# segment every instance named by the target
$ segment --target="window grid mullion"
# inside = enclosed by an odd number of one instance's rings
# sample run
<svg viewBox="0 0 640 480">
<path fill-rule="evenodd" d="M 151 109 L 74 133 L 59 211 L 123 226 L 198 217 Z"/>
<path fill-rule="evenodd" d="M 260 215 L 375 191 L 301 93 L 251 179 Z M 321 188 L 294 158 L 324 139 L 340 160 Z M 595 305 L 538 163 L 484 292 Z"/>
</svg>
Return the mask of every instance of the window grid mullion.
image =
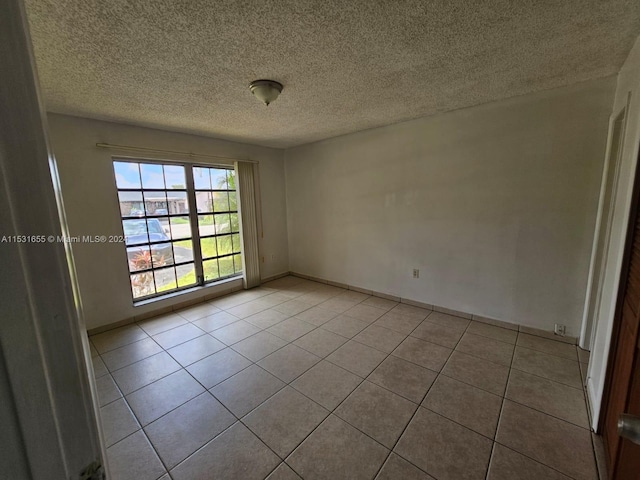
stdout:
<svg viewBox="0 0 640 480">
<path fill-rule="evenodd" d="M 198 285 L 204 285 L 204 273 L 202 255 L 200 240 L 200 234 L 198 224 L 198 217 L 196 196 L 196 192 L 194 187 L 193 168 L 191 165 L 185 165 L 185 175 L 187 186 L 187 195 L 189 206 L 189 218 L 192 231 L 192 243 L 195 273 Z"/>
</svg>

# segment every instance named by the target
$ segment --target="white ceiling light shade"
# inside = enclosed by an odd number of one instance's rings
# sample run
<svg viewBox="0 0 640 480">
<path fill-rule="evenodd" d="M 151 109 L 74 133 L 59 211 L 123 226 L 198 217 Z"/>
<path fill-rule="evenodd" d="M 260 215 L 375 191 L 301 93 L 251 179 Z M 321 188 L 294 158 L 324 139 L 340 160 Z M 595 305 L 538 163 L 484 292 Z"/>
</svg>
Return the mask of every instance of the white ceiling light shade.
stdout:
<svg viewBox="0 0 640 480">
<path fill-rule="evenodd" d="M 251 91 L 256 97 L 267 105 L 267 106 L 275 100 L 276 100 L 283 89 L 283 85 L 278 82 L 271 80 L 256 80 L 250 83 L 249 87 Z"/>
</svg>

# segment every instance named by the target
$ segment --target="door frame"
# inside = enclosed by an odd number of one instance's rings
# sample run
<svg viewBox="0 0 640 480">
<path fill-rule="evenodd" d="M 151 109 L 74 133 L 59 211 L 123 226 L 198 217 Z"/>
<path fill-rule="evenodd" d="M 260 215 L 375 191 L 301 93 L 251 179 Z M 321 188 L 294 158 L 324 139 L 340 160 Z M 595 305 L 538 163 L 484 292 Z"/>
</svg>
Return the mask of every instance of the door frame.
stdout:
<svg viewBox="0 0 640 480">
<path fill-rule="evenodd" d="M 632 188 L 632 194 L 625 236 L 623 256 L 616 295 L 616 300 L 610 340 L 610 345 L 607 360 L 606 373 L 600 412 L 598 423 L 597 433 L 602 434 L 605 426 L 606 416 L 611 398 L 611 392 L 615 362 L 617 352 L 622 321 L 622 314 L 631 260 L 631 256 L 636 225 L 635 220 L 640 210 L 640 148 L 638 151 L 638 160 L 635 166 L 634 176 Z M 608 454 L 605 454 L 607 465 L 607 470 L 610 469 Z M 631 388 L 631 380 L 628 387 Z M 619 454 L 619 449 L 616 454 Z"/>
</svg>

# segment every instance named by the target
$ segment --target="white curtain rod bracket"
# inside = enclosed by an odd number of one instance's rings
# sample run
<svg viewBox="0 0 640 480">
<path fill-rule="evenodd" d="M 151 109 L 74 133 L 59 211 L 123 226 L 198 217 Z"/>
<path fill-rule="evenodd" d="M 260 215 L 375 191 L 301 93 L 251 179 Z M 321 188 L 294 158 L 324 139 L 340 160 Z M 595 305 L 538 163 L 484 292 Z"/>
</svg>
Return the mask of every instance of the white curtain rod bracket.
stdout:
<svg viewBox="0 0 640 480">
<path fill-rule="evenodd" d="M 257 164 L 259 162 L 255 160 L 243 159 L 220 156 L 190 152 L 186 152 L 167 150 L 149 148 L 123 145 L 119 145 L 104 143 L 96 143 L 96 147 L 100 148 L 138 152 L 145 153 L 151 153 L 167 155 L 175 155 L 186 156 L 193 159 L 200 158 L 219 159 L 236 162 L 244 162 Z"/>
</svg>

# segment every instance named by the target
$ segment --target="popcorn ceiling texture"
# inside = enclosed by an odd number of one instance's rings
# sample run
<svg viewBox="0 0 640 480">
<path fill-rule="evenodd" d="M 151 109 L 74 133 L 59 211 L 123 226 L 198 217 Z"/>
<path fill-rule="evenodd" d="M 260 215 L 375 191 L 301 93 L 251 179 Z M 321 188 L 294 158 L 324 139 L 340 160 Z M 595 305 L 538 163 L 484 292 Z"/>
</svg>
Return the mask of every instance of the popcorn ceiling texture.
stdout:
<svg viewBox="0 0 640 480">
<path fill-rule="evenodd" d="M 42 90 L 48 111 L 199 134 L 276 147 L 288 147 L 392 123 L 615 74 L 619 70 L 640 31 L 640 2 L 636 0 L 518 0 L 454 1 L 384 0 L 266 0 L 256 1 L 156 0 L 26 0 Z M 269 108 L 254 99 L 247 87 L 250 81 L 260 78 L 274 79 L 284 84 L 284 92 Z"/>
</svg>

